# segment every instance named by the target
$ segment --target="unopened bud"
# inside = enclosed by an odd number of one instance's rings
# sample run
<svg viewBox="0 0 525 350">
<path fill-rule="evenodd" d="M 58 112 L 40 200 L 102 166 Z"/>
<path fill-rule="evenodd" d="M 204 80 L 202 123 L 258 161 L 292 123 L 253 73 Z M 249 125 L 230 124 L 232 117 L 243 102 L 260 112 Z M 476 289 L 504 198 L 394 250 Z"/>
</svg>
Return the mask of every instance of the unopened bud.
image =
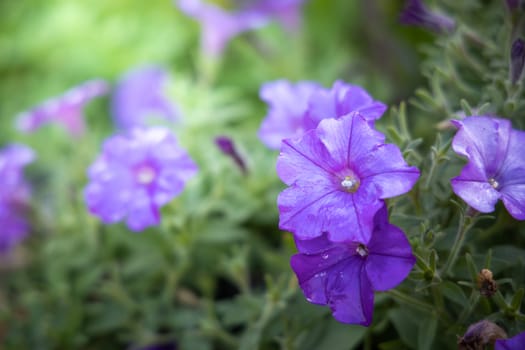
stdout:
<svg viewBox="0 0 525 350">
<path fill-rule="evenodd" d="M 510 58 L 510 77 L 512 84 L 516 84 L 521 78 L 525 62 L 525 42 L 522 38 L 517 38 L 512 44 Z"/>
<path fill-rule="evenodd" d="M 454 20 L 446 15 L 434 12 L 426 7 L 421 0 L 408 0 L 404 9 L 400 15 L 400 21 L 405 24 L 419 26 L 438 33 L 449 33 L 455 30 L 456 24 Z"/>
</svg>

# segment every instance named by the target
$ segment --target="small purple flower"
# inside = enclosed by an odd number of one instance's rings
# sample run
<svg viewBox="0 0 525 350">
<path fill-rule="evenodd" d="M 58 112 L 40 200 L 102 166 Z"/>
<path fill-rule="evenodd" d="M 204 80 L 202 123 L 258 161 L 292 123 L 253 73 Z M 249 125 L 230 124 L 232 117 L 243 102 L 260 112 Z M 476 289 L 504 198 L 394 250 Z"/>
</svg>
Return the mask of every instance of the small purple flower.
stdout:
<svg viewBox="0 0 525 350">
<path fill-rule="evenodd" d="M 221 151 L 226 155 L 232 158 L 235 163 L 239 168 L 243 174 L 247 175 L 247 169 L 244 161 L 237 151 L 234 144 L 232 139 L 228 137 L 224 136 L 219 136 L 215 138 L 215 143 Z"/>
<path fill-rule="evenodd" d="M 525 132 L 512 129 L 512 125 L 509 120 L 484 116 L 473 116 L 460 121 L 452 121 L 459 129 L 453 140 L 452 145 L 455 152 L 467 158 L 468 162 L 457 177 L 451 179 L 452 190 L 469 205 L 480 212 L 486 213 L 494 211 L 495 205 L 500 198 L 512 217 L 520 220 L 525 220 L 525 158 L 522 153 L 525 148 Z"/>
<path fill-rule="evenodd" d="M 299 23 L 299 12 L 304 0 L 259 0 L 249 1 L 243 6 L 239 6 L 232 11 L 228 11 L 218 6 L 204 2 L 203 0 L 175 0 L 181 11 L 187 15 L 194 18 L 200 22 L 202 27 L 202 48 L 205 53 L 215 57 L 220 55 L 223 51 L 227 43 L 234 37 L 243 32 L 253 30 L 261 27 L 267 24 L 272 18 L 276 18 L 282 22 L 287 28 L 292 29 L 296 28 Z"/>
<path fill-rule="evenodd" d="M 308 102 L 311 96 L 314 92 L 322 87 L 316 83 L 307 81 L 300 82 L 293 84 L 285 80 L 277 80 L 263 85 L 260 90 L 260 98 L 268 104 L 270 109 L 268 114 L 261 124 L 259 132 L 259 137 L 266 146 L 272 149 L 279 149 L 282 139 L 301 136 L 307 130 L 304 124 L 304 119 L 308 106 Z"/>
<path fill-rule="evenodd" d="M 510 76 L 512 84 L 516 84 L 520 79 L 522 75 L 523 70 L 525 63 L 525 42 L 522 38 L 517 38 L 512 44 L 510 58 Z"/>
<path fill-rule="evenodd" d="M 83 135 L 85 127 L 83 111 L 84 106 L 94 98 L 100 96 L 107 94 L 109 90 L 109 85 L 104 80 L 98 79 L 94 79 L 86 82 L 69 90 L 60 96 L 52 98 L 32 109 L 19 115 L 17 119 L 17 129 L 23 132 L 30 133 L 35 131 L 45 124 L 50 123 L 57 123 L 63 125 L 72 136 Z"/>
<path fill-rule="evenodd" d="M 173 122 L 177 120 L 179 112 L 175 105 L 166 95 L 166 90 L 169 79 L 169 73 L 161 67 L 155 66 L 146 66 L 128 72 L 121 80 L 118 84 L 112 99 L 112 113 L 118 128 L 125 130 L 135 127 L 141 127 L 146 126 L 155 119 L 166 120 Z"/>
<path fill-rule="evenodd" d="M 379 119 L 387 109 L 386 105 L 373 99 L 366 90 L 358 86 L 345 83 L 341 81 L 336 81 L 330 90 L 320 89 L 316 90 L 312 95 L 309 100 L 305 123 L 307 129 L 312 129 L 316 127 L 321 120 L 328 118 L 337 118 L 352 112 L 359 112 L 363 117 L 369 121 L 373 121 Z"/>
<path fill-rule="evenodd" d="M 522 332 L 517 335 L 511 338 L 507 339 L 497 339 L 495 343 L 494 350 L 521 350 L 525 348 L 525 332 Z"/>
<path fill-rule="evenodd" d="M 455 30 L 456 25 L 454 20 L 445 15 L 430 11 L 421 0 L 407 0 L 406 5 L 400 16 L 400 21 L 405 24 L 419 26 L 437 33 L 449 33 Z"/>
<path fill-rule="evenodd" d="M 335 319 L 341 322 L 369 326 L 372 320 L 374 297 L 374 291 L 385 291 L 395 287 L 405 279 L 413 267 L 416 260 L 412 253 L 410 244 L 402 231 L 398 228 L 388 223 L 388 215 L 385 205 L 375 214 L 373 233 L 369 241 L 358 241 L 331 242 L 326 235 L 304 241 L 296 239 L 296 243 L 299 253 L 291 257 L 291 266 L 297 276 L 300 286 L 309 302 L 322 305 L 329 305 Z"/>
<path fill-rule="evenodd" d="M 308 132 L 299 140 L 284 139 L 277 162 L 277 172 L 282 181 L 291 186 L 279 194 L 278 203 L 280 214 L 280 228 L 294 233 L 298 239 L 312 239 L 326 232 L 330 240 L 340 242 L 349 240 L 354 241 L 367 242 L 372 232 L 374 215 L 383 205 L 383 199 L 392 197 L 408 192 L 420 176 L 418 169 L 407 165 L 399 149 L 394 144 L 386 144 L 384 135 L 373 129 L 367 120 L 357 113 L 353 113 L 338 119 L 323 119 L 317 128 Z"/>
<path fill-rule="evenodd" d="M 30 189 L 23 176 L 23 168 L 34 160 L 34 154 L 32 150 L 26 146 L 13 144 L 6 147 L 0 150 L 0 224 L 2 228 L 0 231 L 0 253 L 5 253 L 9 251 L 18 243 L 25 238 L 29 229 L 29 226 L 23 215 L 29 201 L 30 193 Z"/>
<path fill-rule="evenodd" d="M 265 25 L 269 18 L 263 13 L 255 11 L 246 11 L 228 12 L 217 6 L 203 2 L 202 0 L 178 0 L 177 3 L 181 11 L 200 22 L 202 27 L 202 34 L 201 45 L 204 52 L 214 57 L 219 56 L 223 51 L 227 43 L 234 37 L 243 32 L 255 29 Z"/>
<path fill-rule="evenodd" d="M 168 129 L 158 127 L 147 129 L 138 128 L 130 130 L 126 135 L 117 135 L 110 138 L 104 143 L 102 153 L 88 170 L 89 182 L 85 190 L 85 198 L 90 212 L 99 217 L 106 223 L 113 223 L 127 217 L 127 224 L 130 229 L 137 231 L 160 223 L 160 207 L 169 202 L 183 190 L 186 181 L 195 175 L 198 168 L 188 155 L 179 145 L 175 137 Z"/>
</svg>

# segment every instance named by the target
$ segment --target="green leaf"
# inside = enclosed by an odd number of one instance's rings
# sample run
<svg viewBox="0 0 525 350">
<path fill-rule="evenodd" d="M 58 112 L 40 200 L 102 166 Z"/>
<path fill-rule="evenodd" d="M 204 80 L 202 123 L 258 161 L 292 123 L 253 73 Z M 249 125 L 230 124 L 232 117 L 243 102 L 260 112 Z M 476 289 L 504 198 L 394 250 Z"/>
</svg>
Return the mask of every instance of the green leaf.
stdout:
<svg viewBox="0 0 525 350">
<path fill-rule="evenodd" d="M 440 288 L 443 294 L 446 298 L 463 307 L 467 307 L 469 303 L 468 299 L 461 287 L 454 283 L 455 282 L 447 281 L 441 284 Z"/>
</svg>

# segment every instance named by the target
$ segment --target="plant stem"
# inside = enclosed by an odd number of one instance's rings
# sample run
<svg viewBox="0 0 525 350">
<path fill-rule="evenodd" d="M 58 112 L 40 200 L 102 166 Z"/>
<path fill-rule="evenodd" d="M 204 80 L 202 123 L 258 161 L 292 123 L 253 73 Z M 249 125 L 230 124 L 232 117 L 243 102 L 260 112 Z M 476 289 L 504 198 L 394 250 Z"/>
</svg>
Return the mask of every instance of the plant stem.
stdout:
<svg viewBox="0 0 525 350">
<path fill-rule="evenodd" d="M 473 225 L 474 221 L 471 216 L 468 215 L 469 208 L 466 209 L 465 214 L 461 215 L 460 223 L 457 231 L 455 240 L 450 253 L 440 275 L 442 278 L 447 276 L 450 270 L 455 264 L 462 247 L 463 247 L 466 236 L 466 234 L 471 227 Z"/>
<path fill-rule="evenodd" d="M 413 306 L 425 312 L 432 313 L 435 311 L 433 306 L 427 303 L 421 301 L 408 295 L 394 289 L 391 290 L 387 292 L 389 294 L 400 301 Z"/>
</svg>

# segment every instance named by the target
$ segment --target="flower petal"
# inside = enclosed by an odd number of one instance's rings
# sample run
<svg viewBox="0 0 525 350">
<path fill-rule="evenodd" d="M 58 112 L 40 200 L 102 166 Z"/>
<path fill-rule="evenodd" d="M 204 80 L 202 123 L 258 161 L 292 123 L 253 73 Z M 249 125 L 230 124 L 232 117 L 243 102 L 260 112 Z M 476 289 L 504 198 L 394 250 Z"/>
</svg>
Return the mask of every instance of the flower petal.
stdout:
<svg viewBox="0 0 525 350">
<path fill-rule="evenodd" d="M 463 176 L 463 170 L 459 177 L 451 179 L 452 190 L 469 205 L 480 212 L 487 213 L 494 211 L 497 202 L 502 195 L 486 181 L 481 181 L 466 179 Z"/>
</svg>

